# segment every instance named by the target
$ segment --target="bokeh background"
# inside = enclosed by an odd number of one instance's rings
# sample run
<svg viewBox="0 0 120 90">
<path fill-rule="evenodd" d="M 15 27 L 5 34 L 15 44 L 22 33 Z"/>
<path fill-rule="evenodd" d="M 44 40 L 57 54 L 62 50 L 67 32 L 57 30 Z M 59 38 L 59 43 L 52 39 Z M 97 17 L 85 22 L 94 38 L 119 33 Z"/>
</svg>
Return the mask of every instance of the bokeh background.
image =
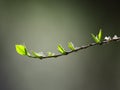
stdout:
<svg viewBox="0 0 120 90">
<path fill-rule="evenodd" d="M 100 28 L 104 29 L 103 30 L 103 36 L 112 36 L 116 34 L 119 36 L 120 34 L 120 6 L 119 1 L 101 0 L 92 1 L 88 0 L 83 0 L 85 1 L 79 0 L 80 1 L 75 0 L 71 1 L 72 0 L 36 0 L 0 0 L 0 90 L 120 90 L 120 43 L 118 42 L 102 46 L 97 46 L 93 47 L 65 56 L 57 58 L 46 59 L 44 60 L 34 59 L 18 55 L 15 50 L 15 44 L 21 44 L 25 43 L 29 50 L 33 50 L 37 52 L 41 51 L 45 52 L 49 51 L 57 53 L 57 46 L 59 43 L 62 44 L 65 49 L 68 50 L 67 46 L 67 42 L 71 41 L 77 46 L 85 45 L 90 42 L 94 42 L 89 34 L 93 33 L 97 34 Z"/>
</svg>

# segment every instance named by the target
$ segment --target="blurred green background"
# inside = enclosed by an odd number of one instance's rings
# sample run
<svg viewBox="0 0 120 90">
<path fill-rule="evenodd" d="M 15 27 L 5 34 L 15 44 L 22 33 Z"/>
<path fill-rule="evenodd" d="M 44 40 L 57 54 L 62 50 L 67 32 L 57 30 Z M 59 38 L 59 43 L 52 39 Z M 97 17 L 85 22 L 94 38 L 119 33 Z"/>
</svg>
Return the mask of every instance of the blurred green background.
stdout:
<svg viewBox="0 0 120 90">
<path fill-rule="evenodd" d="M 100 0 L 95 1 L 83 0 L 85 1 L 79 0 L 72 0 L 74 1 L 66 0 L 36 0 L 0 0 L 0 60 L 0 90 L 120 90 L 120 43 L 112 43 L 107 45 L 101 46 L 97 46 L 93 47 L 65 56 L 57 58 L 47 59 L 42 61 L 38 59 L 34 59 L 18 55 L 15 50 L 15 44 L 21 44 L 25 43 L 28 48 L 38 52 L 42 51 L 45 52 L 49 51 L 57 53 L 57 46 L 59 43 L 62 44 L 65 49 L 68 50 L 67 46 L 67 42 L 71 41 L 77 46 L 85 45 L 90 42 L 94 42 L 89 34 L 93 33 L 97 34 L 100 28 L 104 29 L 103 30 L 104 36 L 108 36 L 108 35 L 112 36 L 116 34 L 119 36 L 120 34 L 120 6 L 118 1 Z"/>
</svg>

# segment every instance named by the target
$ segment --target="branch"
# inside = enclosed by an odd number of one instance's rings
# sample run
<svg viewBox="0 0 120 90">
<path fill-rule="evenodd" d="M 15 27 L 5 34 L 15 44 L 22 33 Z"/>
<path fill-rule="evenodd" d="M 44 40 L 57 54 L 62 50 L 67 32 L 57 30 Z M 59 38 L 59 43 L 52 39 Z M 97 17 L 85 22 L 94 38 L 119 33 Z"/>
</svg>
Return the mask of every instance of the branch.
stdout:
<svg viewBox="0 0 120 90">
<path fill-rule="evenodd" d="M 90 43 L 86 45 L 84 45 L 80 47 L 74 47 L 73 43 L 71 42 L 68 43 L 68 47 L 70 50 L 71 51 L 67 51 L 59 44 L 57 47 L 57 48 L 60 53 L 61 54 L 56 54 L 49 52 L 48 53 L 46 56 L 43 52 L 38 53 L 33 51 L 32 50 L 32 54 L 29 53 L 25 45 L 18 45 L 20 44 L 16 45 L 15 45 L 17 53 L 21 55 L 30 57 L 31 58 L 45 59 L 48 58 L 56 58 L 62 56 L 67 55 L 71 53 L 79 51 L 90 47 L 98 45 L 102 45 L 107 44 L 112 42 L 116 42 L 120 41 L 120 37 L 117 37 L 117 35 L 113 35 L 115 36 L 111 38 L 110 36 L 104 38 L 104 41 L 101 40 L 102 36 L 102 31 L 101 28 L 98 34 L 98 35 L 91 34 L 92 37 L 95 42 L 96 43 Z"/>
<path fill-rule="evenodd" d="M 65 52 L 67 53 L 65 54 L 58 54 L 51 56 L 44 56 L 39 58 L 40 59 L 52 58 L 56 58 L 62 56 L 67 55 L 71 53 L 79 51 L 90 47 L 98 45 L 102 45 L 107 44 L 112 42 L 116 42 L 120 41 L 120 37 L 116 38 L 118 39 L 113 39 L 106 41 L 107 40 L 100 42 L 102 43 L 91 43 L 87 45 L 84 45 L 80 47 L 77 47 L 77 49 Z M 38 58 L 38 57 L 29 56 L 29 57 L 34 58 Z"/>
</svg>

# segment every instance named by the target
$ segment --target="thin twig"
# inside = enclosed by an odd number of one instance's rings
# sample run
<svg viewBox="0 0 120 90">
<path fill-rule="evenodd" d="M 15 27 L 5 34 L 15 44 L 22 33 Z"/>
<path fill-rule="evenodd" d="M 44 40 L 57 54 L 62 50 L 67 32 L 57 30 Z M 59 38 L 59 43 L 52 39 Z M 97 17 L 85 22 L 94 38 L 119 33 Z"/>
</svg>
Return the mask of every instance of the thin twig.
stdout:
<svg viewBox="0 0 120 90">
<path fill-rule="evenodd" d="M 120 41 L 120 37 L 117 37 L 117 39 L 105 40 L 100 43 L 91 43 L 86 45 L 80 46 L 82 47 L 77 47 L 75 50 L 67 51 L 66 54 L 58 54 L 51 56 L 38 57 L 30 56 L 28 57 L 35 58 L 43 59 L 50 58 L 56 58 L 62 56 L 67 55 L 71 53 L 79 51 L 90 47 L 98 45 L 102 45 L 107 44 L 113 42 Z"/>
</svg>

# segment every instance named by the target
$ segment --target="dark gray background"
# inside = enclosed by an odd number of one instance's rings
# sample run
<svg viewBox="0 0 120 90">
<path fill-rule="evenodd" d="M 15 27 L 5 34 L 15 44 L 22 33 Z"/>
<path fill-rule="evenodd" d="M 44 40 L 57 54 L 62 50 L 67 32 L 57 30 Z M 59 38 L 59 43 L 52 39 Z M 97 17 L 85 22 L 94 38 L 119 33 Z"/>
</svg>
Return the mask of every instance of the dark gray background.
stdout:
<svg viewBox="0 0 120 90">
<path fill-rule="evenodd" d="M 67 0 L 58 0 L 54 1 L 48 0 L 39 1 L 31 0 L 26 1 L 18 0 L 20 1 L 14 0 L 0 0 L 0 90 L 120 90 L 120 44 L 119 42 L 106 45 L 102 46 L 97 46 L 93 47 L 65 56 L 53 59 L 47 59 L 42 61 L 38 59 L 33 59 L 26 57 L 21 56 L 16 53 L 15 48 L 15 44 L 21 44 L 25 43 L 28 48 L 38 52 L 42 51 L 46 52 L 49 51 L 57 53 L 57 44 L 61 44 L 68 50 L 67 46 L 67 42 L 71 41 L 76 45 L 74 46 L 79 46 L 84 45 L 90 42 L 93 42 L 90 34 L 93 33 L 97 34 L 100 28 L 104 29 L 103 30 L 103 37 L 110 35 L 111 37 L 116 34 L 119 36 L 120 34 L 120 5 L 118 1 L 102 0 L 97 1 L 81 0 L 77 1 L 75 0 L 71 1 Z"/>
</svg>

